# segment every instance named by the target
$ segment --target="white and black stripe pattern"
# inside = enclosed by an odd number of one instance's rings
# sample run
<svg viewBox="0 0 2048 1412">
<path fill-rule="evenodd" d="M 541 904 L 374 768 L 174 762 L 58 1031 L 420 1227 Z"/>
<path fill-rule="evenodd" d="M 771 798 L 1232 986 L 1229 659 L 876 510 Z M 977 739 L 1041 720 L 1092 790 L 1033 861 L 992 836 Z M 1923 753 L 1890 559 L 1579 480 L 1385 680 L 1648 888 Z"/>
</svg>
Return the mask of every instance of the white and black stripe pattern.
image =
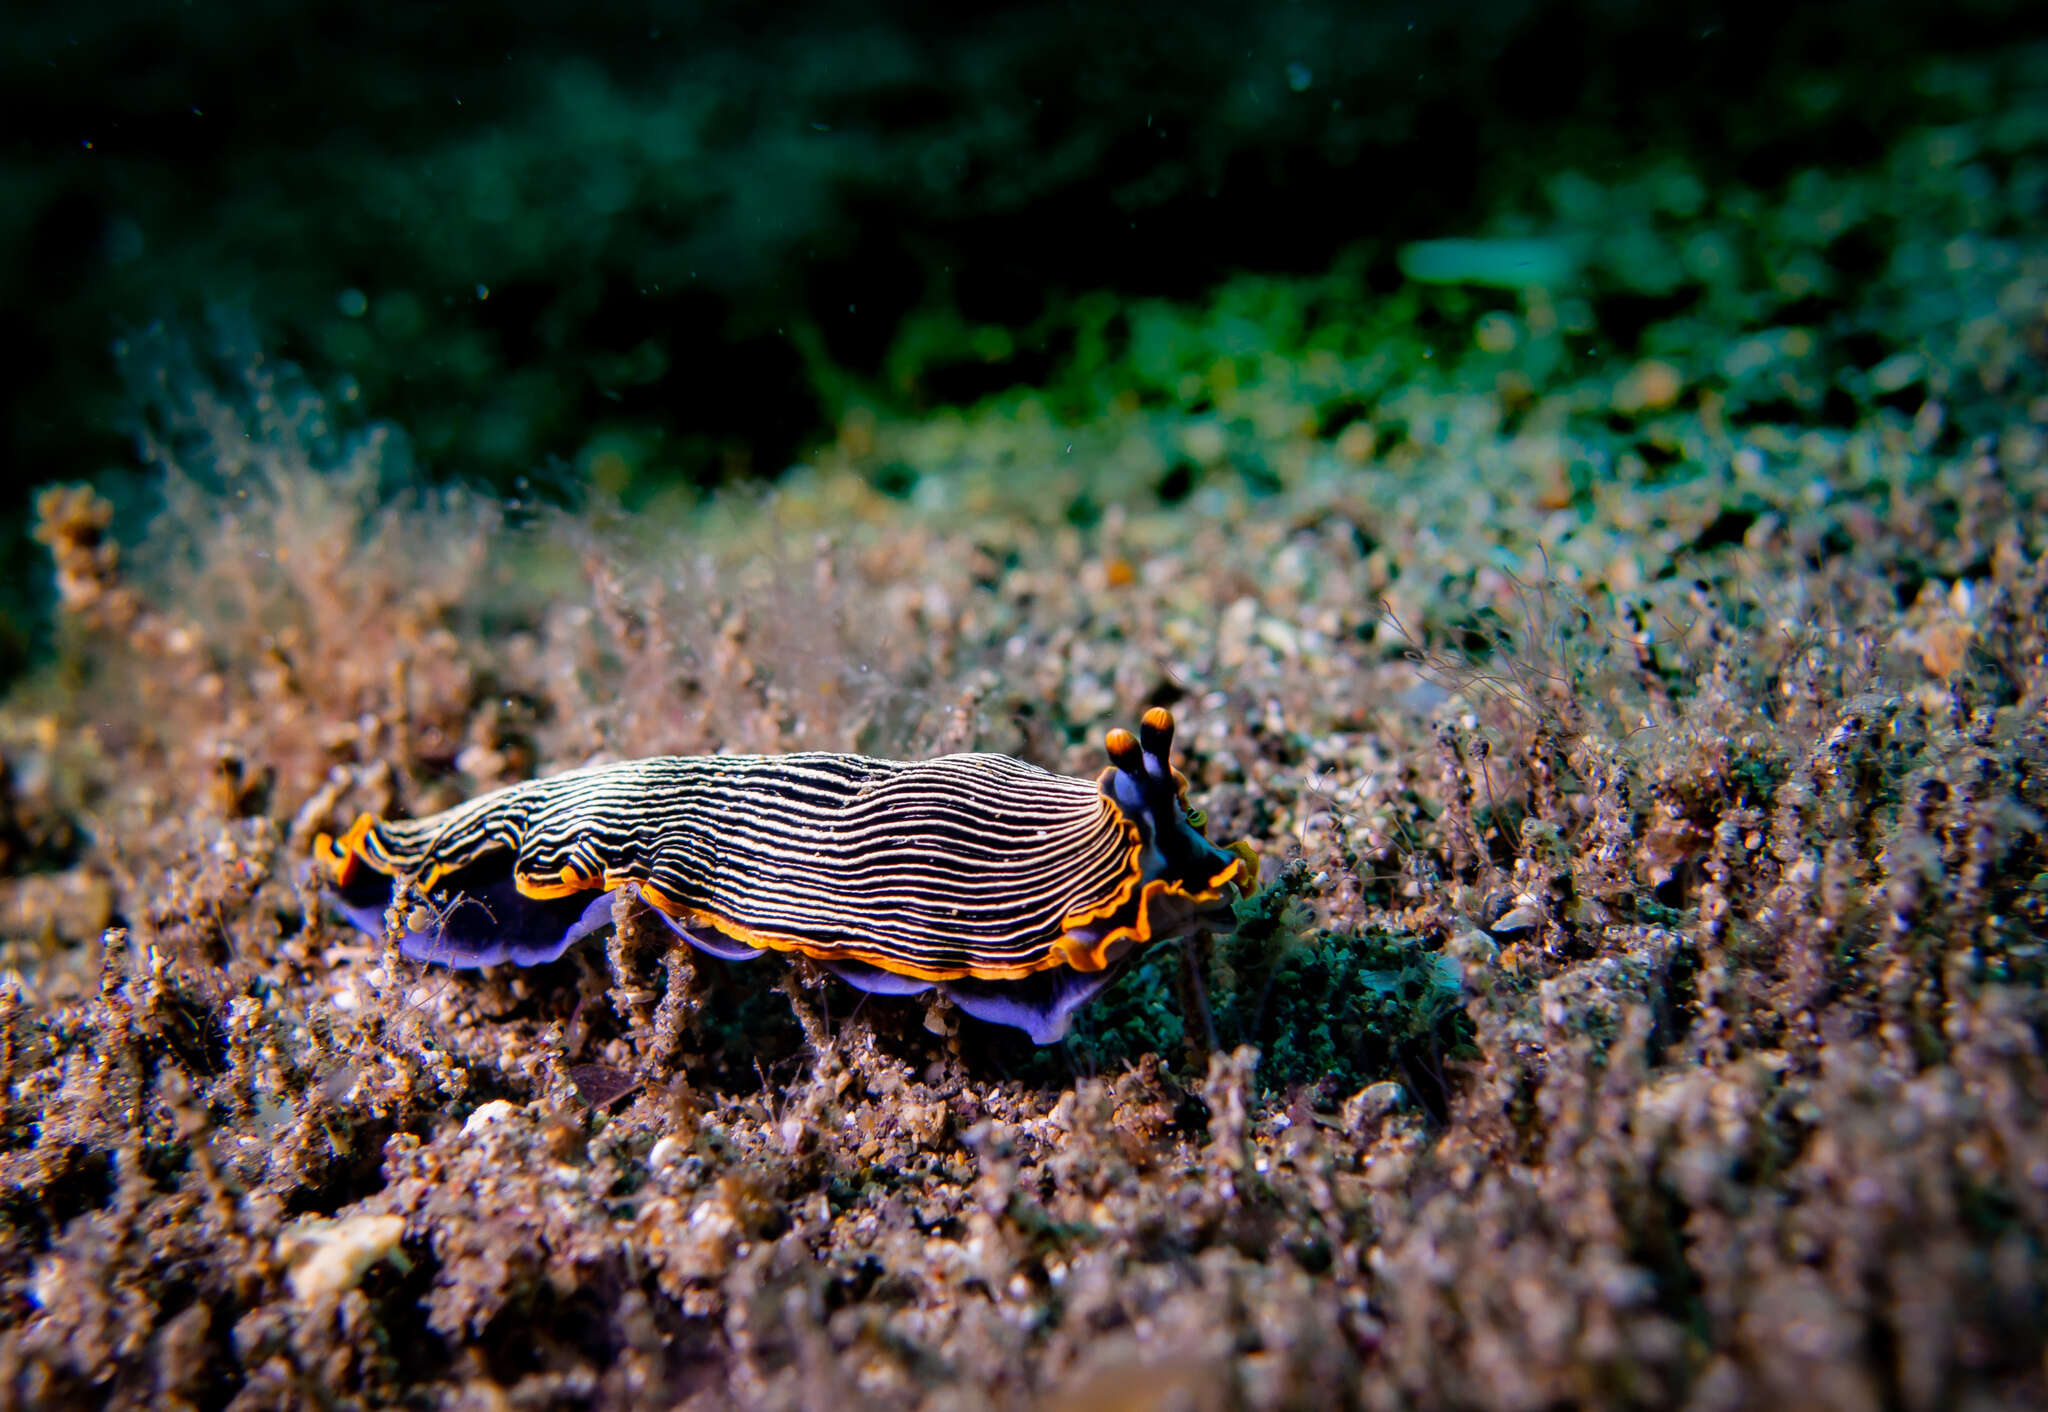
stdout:
<svg viewBox="0 0 2048 1412">
<path fill-rule="evenodd" d="M 424 820 L 373 823 L 355 840 L 358 854 L 380 872 L 432 881 L 508 850 L 523 894 L 542 896 L 632 881 L 661 909 L 773 947 L 857 959 L 895 971 L 960 974 L 1029 971 L 1051 964 L 1050 947 L 1072 927 L 1127 903 L 1137 883 L 1138 830 L 1093 781 L 1062 777 L 999 754 L 958 754 L 920 762 L 886 761 L 842 754 L 806 753 L 780 756 L 658 757 L 581 770 L 496 791 Z"/>
<path fill-rule="evenodd" d="M 1104 737 L 1109 766 L 1095 781 L 1062 777 L 1001 755 L 963 753 L 915 763 L 842 755 L 662 757 L 587 769 L 502 789 L 423 820 L 360 819 L 341 839 L 319 837 L 314 857 L 335 908 L 363 932 L 393 938 L 409 958 L 460 967 L 547 964 L 613 919 L 612 889 L 636 891 L 687 945 L 733 962 L 775 951 L 805 953 L 857 988 L 897 995 L 941 988 L 965 1011 L 1049 1041 L 1141 946 L 1227 915 L 1229 890 L 1256 877 L 1256 857 L 1244 843 L 1225 851 L 1208 842 L 1185 803 L 1186 780 L 1171 766 L 1172 714 L 1155 706 L 1134 733 L 1116 728 Z M 425 905 L 398 907 L 401 879 Z"/>
</svg>

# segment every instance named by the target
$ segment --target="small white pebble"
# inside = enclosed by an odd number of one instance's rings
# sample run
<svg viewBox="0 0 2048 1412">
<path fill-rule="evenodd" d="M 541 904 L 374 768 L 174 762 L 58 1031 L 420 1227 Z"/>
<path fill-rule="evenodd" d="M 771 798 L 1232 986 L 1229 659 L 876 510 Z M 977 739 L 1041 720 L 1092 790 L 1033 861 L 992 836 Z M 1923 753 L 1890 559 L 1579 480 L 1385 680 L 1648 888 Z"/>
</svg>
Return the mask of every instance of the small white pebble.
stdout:
<svg viewBox="0 0 2048 1412">
<path fill-rule="evenodd" d="M 500 1099 L 486 1102 L 473 1112 L 464 1124 L 463 1136 L 475 1136 L 491 1125 L 511 1118 L 518 1111 L 509 1100 Z"/>
<path fill-rule="evenodd" d="M 315 1218 L 300 1221 L 279 1234 L 276 1254 L 287 1270 L 286 1278 L 295 1298 L 302 1303 L 313 1303 L 325 1296 L 336 1295 L 354 1287 L 371 1266 L 393 1254 L 403 1237 L 405 1221 L 397 1215 L 357 1215 L 334 1221 Z"/>
</svg>

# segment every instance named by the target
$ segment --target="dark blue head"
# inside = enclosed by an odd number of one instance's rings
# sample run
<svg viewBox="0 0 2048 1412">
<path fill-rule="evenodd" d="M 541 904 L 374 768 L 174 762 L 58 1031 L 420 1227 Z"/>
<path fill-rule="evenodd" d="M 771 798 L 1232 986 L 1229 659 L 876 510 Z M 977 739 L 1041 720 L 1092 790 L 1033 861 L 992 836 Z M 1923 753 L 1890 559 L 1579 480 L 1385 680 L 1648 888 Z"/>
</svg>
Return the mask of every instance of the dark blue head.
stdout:
<svg viewBox="0 0 2048 1412">
<path fill-rule="evenodd" d="M 1137 736 L 1119 727 L 1108 732 L 1105 743 L 1112 765 L 1100 778 L 1100 789 L 1139 830 L 1144 843 L 1141 860 L 1143 882 L 1163 879 L 1191 892 L 1205 892 L 1219 885 L 1237 864 L 1236 856 L 1208 842 L 1186 806 L 1187 781 L 1169 762 L 1175 722 L 1168 710 L 1155 706 L 1144 714 Z"/>
</svg>

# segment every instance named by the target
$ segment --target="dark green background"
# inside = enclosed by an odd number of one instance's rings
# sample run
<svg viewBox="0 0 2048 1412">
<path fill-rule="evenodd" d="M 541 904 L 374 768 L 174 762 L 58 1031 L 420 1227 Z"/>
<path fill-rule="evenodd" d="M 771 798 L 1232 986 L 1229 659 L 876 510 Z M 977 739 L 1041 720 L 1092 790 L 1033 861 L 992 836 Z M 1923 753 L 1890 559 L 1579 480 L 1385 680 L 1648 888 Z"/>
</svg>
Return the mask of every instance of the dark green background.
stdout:
<svg viewBox="0 0 2048 1412">
<path fill-rule="evenodd" d="M 1070 387 L 1075 359 L 1114 360 L 1119 323 L 1073 313 L 1083 295 L 1196 300 L 1236 273 L 1354 271 L 1360 306 L 1401 286 L 1393 255 L 1403 241 L 1482 228 L 1489 213 L 1526 204 L 1565 166 L 1600 175 L 1667 154 L 1705 182 L 1773 189 L 1803 170 L 1873 162 L 1907 125 L 1941 121 L 1959 100 L 1908 82 L 1931 54 L 1991 55 L 2046 32 L 2035 5 L 1532 4 L 1014 5 L 983 8 L 968 28 L 952 6 L 434 5 L 47 5 L 0 28 L 0 344 L 12 357 L 0 386 L 1 528 L 9 550 L 0 674 L 17 668 L 36 640 L 45 572 L 23 537 L 32 487 L 134 465 L 132 405 L 109 348 L 159 321 L 204 347 L 210 319 L 229 319 L 364 415 L 403 427 L 425 475 L 574 496 L 591 447 L 629 446 L 639 491 L 779 473 L 857 403 L 915 412 L 1026 383 Z M 1617 282 L 1598 311 L 1616 347 L 1698 293 L 1630 291 Z M 1883 268 L 1885 231 L 1827 253 L 1848 279 Z"/>
</svg>

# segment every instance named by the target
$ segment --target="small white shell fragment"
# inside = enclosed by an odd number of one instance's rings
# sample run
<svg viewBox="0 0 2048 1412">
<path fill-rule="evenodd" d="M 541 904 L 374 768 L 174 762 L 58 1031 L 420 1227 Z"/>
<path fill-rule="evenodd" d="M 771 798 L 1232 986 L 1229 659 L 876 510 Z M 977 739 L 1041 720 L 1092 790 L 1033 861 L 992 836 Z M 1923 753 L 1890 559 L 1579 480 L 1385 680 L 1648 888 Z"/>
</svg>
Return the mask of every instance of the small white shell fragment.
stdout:
<svg viewBox="0 0 2048 1412">
<path fill-rule="evenodd" d="M 277 1257 L 286 1268 L 286 1278 L 294 1297 L 301 1303 L 310 1304 L 353 1288 L 373 1265 L 393 1254 L 403 1237 L 406 1222 L 401 1216 L 360 1214 L 337 1220 L 310 1217 L 287 1228 L 277 1237 Z"/>
<path fill-rule="evenodd" d="M 1369 1085 L 1347 1099 L 1342 1106 L 1340 1119 L 1345 1131 L 1358 1136 L 1383 1117 L 1402 1108 L 1407 1102 L 1406 1090 L 1398 1082 L 1387 1080 Z"/>
<path fill-rule="evenodd" d="M 1498 935 L 1527 930 L 1540 924 L 1544 918 L 1545 912 L 1541 905 L 1530 901 L 1520 901 L 1518 905 L 1506 912 L 1493 922 L 1489 930 Z"/>
<path fill-rule="evenodd" d="M 464 1123 L 463 1136 L 475 1136 L 493 1124 L 507 1120 L 516 1115 L 517 1107 L 507 1100 L 499 1099 L 481 1104 Z"/>
</svg>

